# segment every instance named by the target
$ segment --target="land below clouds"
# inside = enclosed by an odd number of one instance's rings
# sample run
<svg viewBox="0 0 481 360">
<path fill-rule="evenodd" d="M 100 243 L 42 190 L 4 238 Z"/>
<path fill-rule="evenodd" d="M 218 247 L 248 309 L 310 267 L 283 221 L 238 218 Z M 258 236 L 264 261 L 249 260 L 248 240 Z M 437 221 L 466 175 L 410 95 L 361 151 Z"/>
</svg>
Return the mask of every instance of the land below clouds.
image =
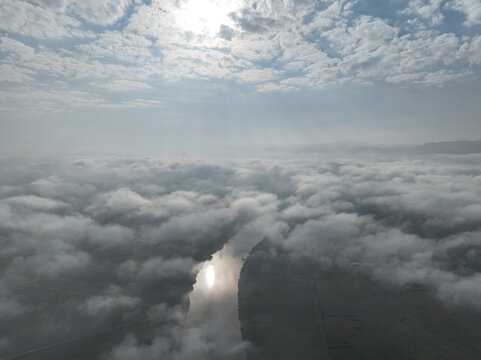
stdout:
<svg viewBox="0 0 481 360">
<path fill-rule="evenodd" d="M 347 266 L 324 267 L 313 261 L 295 259 L 283 248 L 265 239 L 256 245 L 247 258 L 241 272 L 238 295 L 239 313 L 243 338 L 251 344 L 246 350 L 248 360 L 289 359 L 317 360 L 322 359 L 340 360 L 385 359 L 472 359 L 477 357 L 480 351 L 481 329 L 481 313 L 475 309 L 457 306 L 447 306 L 433 296 L 432 289 L 416 283 L 400 286 L 374 278 L 359 270 L 360 263 L 352 263 Z"/>
<path fill-rule="evenodd" d="M 21 358 L 120 359 L 190 359 L 233 359 L 246 349 L 241 345 L 221 349 L 201 331 L 184 328 L 189 294 L 201 265 L 227 243 L 240 254 L 265 238 L 283 249 L 296 261 L 307 259 L 323 268 L 348 268 L 357 263 L 359 273 L 398 288 L 420 283 L 442 305 L 475 311 L 481 309 L 481 192 L 480 153 L 462 155 L 442 154 L 378 159 L 371 157 L 334 157 L 322 160 L 214 160 L 185 158 L 181 160 L 155 159 L 91 158 L 35 162 L 3 159 L 0 166 L 0 316 L 4 325 L 0 331 L 0 354 L 5 357 L 32 350 Z"/>
<path fill-rule="evenodd" d="M 280 159 L 289 158 L 311 158 L 314 156 L 321 156 L 327 159 L 342 157 L 364 158 L 365 161 L 368 156 L 371 160 L 397 160 L 401 158 L 413 158 L 439 154 L 463 155 L 481 153 L 481 140 L 469 141 L 471 140 L 463 140 L 459 141 L 430 142 L 419 145 L 408 144 L 404 145 L 375 145 L 367 143 L 358 143 L 354 141 L 348 141 L 329 143 L 316 143 L 304 145 L 240 146 L 227 146 L 223 147 L 224 153 L 240 156 L 253 157 L 257 156 Z"/>
</svg>

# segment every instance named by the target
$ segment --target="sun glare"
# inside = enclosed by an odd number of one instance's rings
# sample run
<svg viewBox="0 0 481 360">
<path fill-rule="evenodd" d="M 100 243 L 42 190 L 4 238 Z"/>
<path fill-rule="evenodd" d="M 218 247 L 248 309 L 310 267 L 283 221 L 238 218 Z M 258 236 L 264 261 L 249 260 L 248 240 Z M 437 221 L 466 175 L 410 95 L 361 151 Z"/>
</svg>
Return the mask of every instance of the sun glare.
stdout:
<svg viewBox="0 0 481 360">
<path fill-rule="evenodd" d="M 215 270 L 213 265 L 208 265 L 205 272 L 205 278 L 208 288 L 212 288 L 215 284 Z"/>
<path fill-rule="evenodd" d="M 195 34 L 200 35 L 213 36 L 218 33 L 222 25 L 229 25 L 233 23 L 228 15 L 239 7 L 239 2 L 225 0 L 221 1 L 217 0 L 188 0 L 180 10 L 177 17 L 177 20 L 182 29 L 186 31 L 190 31 Z"/>
</svg>

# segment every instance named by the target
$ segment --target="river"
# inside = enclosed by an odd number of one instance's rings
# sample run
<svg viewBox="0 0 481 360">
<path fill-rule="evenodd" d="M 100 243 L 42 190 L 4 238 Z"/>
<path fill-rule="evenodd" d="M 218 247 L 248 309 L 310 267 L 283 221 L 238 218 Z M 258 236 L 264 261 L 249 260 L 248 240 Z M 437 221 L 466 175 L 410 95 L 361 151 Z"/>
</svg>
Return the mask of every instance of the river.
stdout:
<svg viewBox="0 0 481 360">
<path fill-rule="evenodd" d="M 232 246 L 227 244 L 224 248 L 213 255 L 212 260 L 204 263 L 196 278 L 196 282 L 190 295 L 190 307 L 187 315 L 186 326 L 187 334 L 194 335 L 210 347 L 210 351 L 225 359 L 240 360 L 246 360 L 245 350 L 246 344 L 242 341 L 238 316 L 238 304 L 237 299 L 238 279 L 244 256 L 247 256 L 247 251 L 236 252 Z"/>
</svg>

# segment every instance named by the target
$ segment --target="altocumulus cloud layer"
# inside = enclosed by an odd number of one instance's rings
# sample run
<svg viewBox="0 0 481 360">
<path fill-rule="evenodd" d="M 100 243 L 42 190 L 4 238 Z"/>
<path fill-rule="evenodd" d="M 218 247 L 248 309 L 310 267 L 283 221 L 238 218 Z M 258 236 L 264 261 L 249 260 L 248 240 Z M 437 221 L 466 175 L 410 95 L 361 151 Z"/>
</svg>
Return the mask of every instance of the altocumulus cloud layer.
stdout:
<svg viewBox="0 0 481 360">
<path fill-rule="evenodd" d="M 477 73 L 481 62 L 481 6 L 477 0 L 414 0 L 408 1 L 328 0 L 324 1 L 306 0 L 235 0 L 231 1 L 205 0 L 120 0 L 73 1 L 59 0 L 1 0 L 0 5 L 0 81 L 9 89 L 0 91 L 2 109 L 18 116 L 22 114 L 17 105 L 29 102 L 28 112 L 47 112 L 62 109 L 94 108 L 111 109 L 162 107 L 164 103 L 154 90 L 170 84 L 185 81 L 220 80 L 239 85 L 250 86 L 254 91 L 265 92 L 323 88 L 328 85 L 350 82 L 369 83 L 377 81 L 400 84 L 417 84 L 438 85 L 470 77 Z"/>
<path fill-rule="evenodd" d="M 359 270 L 397 286 L 420 283 L 430 287 L 439 299 L 449 305 L 481 308 L 481 172 L 475 168 L 481 159 L 479 155 L 447 156 L 422 157 L 414 160 L 381 162 L 368 160 L 310 161 L 243 161 L 233 162 L 184 160 L 180 161 L 108 159 L 49 162 L 24 164 L 3 159 L 0 169 L 0 275 L 0 352 L 4 356 L 55 345 L 29 355 L 33 358 L 106 359 L 232 359 L 242 351 L 244 344 L 226 348 L 216 347 L 203 331 L 184 327 L 190 292 L 202 262 L 228 243 L 240 246 L 243 238 L 258 241 L 265 237 L 286 247 L 293 257 L 311 259 L 326 267 L 359 265 Z"/>
</svg>

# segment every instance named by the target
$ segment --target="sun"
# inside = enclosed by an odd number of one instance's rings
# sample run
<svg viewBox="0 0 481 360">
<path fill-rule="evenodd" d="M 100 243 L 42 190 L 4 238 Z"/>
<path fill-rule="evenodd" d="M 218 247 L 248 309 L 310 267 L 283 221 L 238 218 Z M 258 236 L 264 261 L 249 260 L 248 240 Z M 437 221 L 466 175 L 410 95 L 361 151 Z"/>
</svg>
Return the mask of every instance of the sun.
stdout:
<svg viewBox="0 0 481 360">
<path fill-rule="evenodd" d="M 236 0 L 186 0 L 178 11 L 177 17 L 177 21 L 182 30 L 191 32 L 196 35 L 215 36 L 219 31 L 222 25 L 232 25 L 232 20 L 229 15 L 231 13 L 240 8 L 240 1 Z"/>
<path fill-rule="evenodd" d="M 208 265 L 205 272 L 205 278 L 208 288 L 212 288 L 215 284 L 215 270 L 213 265 Z"/>
</svg>

